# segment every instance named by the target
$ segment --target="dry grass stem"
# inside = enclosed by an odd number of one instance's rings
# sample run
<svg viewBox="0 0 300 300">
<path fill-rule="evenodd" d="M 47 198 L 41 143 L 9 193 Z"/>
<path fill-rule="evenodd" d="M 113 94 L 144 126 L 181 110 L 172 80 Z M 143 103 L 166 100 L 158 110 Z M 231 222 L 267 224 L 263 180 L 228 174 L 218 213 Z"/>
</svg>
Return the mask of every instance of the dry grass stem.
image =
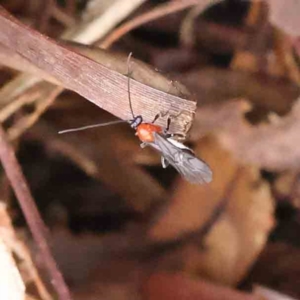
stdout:
<svg viewBox="0 0 300 300">
<path fill-rule="evenodd" d="M 45 230 L 45 226 L 36 207 L 35 203 L 33 199 L 25 178 L 18 163 L 12 147 L 9 143 L 5 133 L 2 127 L 0 127 L 0 159 L 7 176 L 18 200 L 37 246 L 39 250 L 40 254 L 43 258 L 44 265 L 46 266 L 52 284 L 60 298 L 60 299 L 71 300 L 71 296 L 67 286 L 60 272 L 57 267 L 55 260 L 53 258 L 46 240 Z"/>
<path fill-rule="evenodd" d="M 116 29 L 107 36 L 104 40 L 97 43 L 100 47 L 106 49 L 112 45 L 112 44 L 130 31 L 144 24 L 173 13 L 186 9 L 190 7 L 198 4 L 200 2 L 197 0 L 187 0 L 185 1 L 174 1 L 169 3 L 163 4 L 157 7 L 151 11 L 143 14 L 129 21 L 123 25 Z"/>
</svg>

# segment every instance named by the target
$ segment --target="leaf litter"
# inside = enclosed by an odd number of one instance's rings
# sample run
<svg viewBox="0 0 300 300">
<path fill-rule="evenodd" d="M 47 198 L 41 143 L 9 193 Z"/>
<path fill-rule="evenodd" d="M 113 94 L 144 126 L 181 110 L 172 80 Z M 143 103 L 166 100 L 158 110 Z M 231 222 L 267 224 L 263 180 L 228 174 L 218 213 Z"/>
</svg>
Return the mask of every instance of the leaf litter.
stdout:
<svg viewBox="0 0 300 300">
<path fill-rule="evenodd" d="M 161 4 L 156 1 L 121 1 L 125 8 L 121 19 L 117 16 L 120 3 L 107 1 L 89 19 L 90 9 L 100 1 L 87 1 L 78 6 L 74 0 L 56 1 L 44 8 L 48 11 L 40 17 L 43 1 L 27 0 L 29 9 L 17 0 L 2 3 L 21 23 L 10 17 L 8 13 L 1 9 L 0 58 L 0 80 L 4 83 L 0 91 L 0 118 L 15 150 L 42 217 L 51 231 L 47 237 L 53 249 L 53 253 L 75 299 L 283 299 L 287 296 L 299 297 L 297 286 L 297 258 L 299 254 L 299 148 L 297 144 L 299 133 L 299 52 L 297 47 L 300 28 L 293 14 L 299 5 L 294 1 L 243 1 L 239 2 L 221 1 L 167 1 Z M 168 112 L 172 115 L 184 112 L 171 122 L 171 132 L 185 135 L 185 141 L 213 170 L 213 181 L 206 185 L 189 185 L 172 168 L 162 169 L 159 155 L 150 149 L 141 149 L 131 129 L 124 124 L 61 136 L 56 133 L 65 128 L 115 120 L 113 116 L 127 120 L 130 116 L 127 91 L 126 60 L 129 52 L 133 52 L 132 96 L 135 115 L 141 114 L 148 122 L 158 113 Z M 28 296 L 48 300 L 58 292 L 47 288 L 52 279 L 46 276 L 41 268 L 44 257 L 35 260 L 40 277 L 32 263 L 28 250 L 22 249 L 21 256 L 29 271 L 16 259 Z M 6 180 L 2 175 L 3 202 L 7 203 L 17 239 L 29 248 L 33 257 L 39 254 L 30 235 L 19 236 L 27 227 Z M 9 222 L 1 225 L 11 232 L 13 228 Z M 20 37 L 17 45 L 12 32 L 18 33 Z M 157 125 L 166 126 L 166 118 L 162 118 Z M 95 42 L 107 50 L 102 50 L 90 44 Z M 273 290 L 254 288 L 258 284 Z M 35 275 L 24 281 L 28 272 Z M 24 27 L 22 23 L 30 23 L 32 28 Z M 61 43 L 60 36 L 69 40 Z M 107 15 L 111 21 L 104 25 Z M 34 30 L 41 30 L 44 35 L 40 35 Z"/>
</svg>

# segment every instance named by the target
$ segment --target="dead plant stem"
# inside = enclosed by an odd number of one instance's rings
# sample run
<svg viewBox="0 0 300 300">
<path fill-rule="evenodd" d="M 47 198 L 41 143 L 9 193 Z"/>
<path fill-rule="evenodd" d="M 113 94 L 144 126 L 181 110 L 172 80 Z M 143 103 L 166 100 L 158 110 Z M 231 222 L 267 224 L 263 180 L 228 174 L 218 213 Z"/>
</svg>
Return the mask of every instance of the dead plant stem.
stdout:
<svg viewBox="0 0 300 300">
<path fill-rule="evenodd" d="M 21 207 L 27 222 L 31 230 L 32 234 L 41 256 L 43 259 L 42 261 L 48 272 L 51 279 L 51 283 L 56 291 L 60 300 L 70 300 L 72 299 L 68 288 L 61 274 L 51 253 L 46 240 L 46 232 L 45 225 L 37 209 L 25 178 L 16 157 L 12 146 L 8 141 L 6 134 L 2 126 L 0 124 L 0 159 L 4 169 L 12 187 Z"/>
</svg>

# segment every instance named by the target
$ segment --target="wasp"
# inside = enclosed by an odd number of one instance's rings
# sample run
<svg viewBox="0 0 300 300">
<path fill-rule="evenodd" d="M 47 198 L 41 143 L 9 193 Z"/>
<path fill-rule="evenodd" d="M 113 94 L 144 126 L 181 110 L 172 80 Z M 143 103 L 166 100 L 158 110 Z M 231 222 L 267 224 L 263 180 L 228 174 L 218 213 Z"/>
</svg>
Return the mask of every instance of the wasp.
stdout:
<svg viewBox="0 0 300 300">
<path fill-rule="evenodd" d="M 171 120 L 168 118 L 167 128 L 164 128 L 158 125 L 154 124 L 160 115 L 158 114 L 150 124 L 143 121 L 143 117 L 141 115 L 135 116 L 133 110 L 130 89 L 130 72 L 129 65 L 131 53 L 128 58 L 128 95 L 129 105 L 132 116 L 131 120 L 127 121 L 136 132 L 136 135 L 141 142 L 141 147 L 144 148 L 149 146 L 159 152 L 161 156 L 162 167 L 165 168 L 169 165 L 173 166 L 184 179 L 193 184 L 202 184 L 211 182 L 212 178 L 212 172 L 209 166 L 202 160 L 196 156 L 192 149 L 191 149 L 174 139 L 172 135 L 168 133 Z M 122 120 L 117 120 L 111 122 L 92 125 L 61 131 L 59 133 L 71 132 L 91 128 L 125 122 Z"/>
</svg>

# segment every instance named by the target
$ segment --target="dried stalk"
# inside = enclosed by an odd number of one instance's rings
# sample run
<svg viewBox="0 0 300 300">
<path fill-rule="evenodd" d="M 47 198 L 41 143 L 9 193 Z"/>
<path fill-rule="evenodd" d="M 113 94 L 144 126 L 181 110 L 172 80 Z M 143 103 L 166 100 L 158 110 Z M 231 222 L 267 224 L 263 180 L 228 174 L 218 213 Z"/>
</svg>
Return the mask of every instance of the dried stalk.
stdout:
<svg viewBox="0 0 300 300">
<path fill-rule="evenodd" d="M 38 99 L 39 100 L 35 102 L 35 108 L 34 112 L 24 117 L 14 124 L 14 126 L 8 130 L 8 135 L 10 140 L 13 140 L 17 138 L 26 130 L 32 126 L 54 101 L 59 94 L 63 91 L 63 87 L 48 88 L 50 87 L 43 89 L 42 90 L 41 88 L 42 92 Z"/>
<path fill-rule="evenodd" d="M 67 286 L 61 274 L 51 253 L 45 237 L 45 226 L 37 209 L 25 178 L 19 165 L 13 150 L 7 139 L 6 134 L 0 125 L 0 159 L 7 176 L 18 200 L 37 246 L 43 259 L 42 261 L 47 268 L 51 280 L 50 280 L 61 300 L 71 300 L 71 296 Z"/>
<path fill-rule="evenodd" d="M 116 41 L 126 34 L 130 31 L 144 24 L 157 19 L 176 12 L 186 9 L 199 3 L 199 0 L 188 0 L 184 1 L 175 1 L 161 5 L 151 11 L 141 15 L 128 22 L 116 29 L 110 34 L 102 41 L 98 43 L 100 47 L 106 49 L 112 45 Z"/>
</svg>

